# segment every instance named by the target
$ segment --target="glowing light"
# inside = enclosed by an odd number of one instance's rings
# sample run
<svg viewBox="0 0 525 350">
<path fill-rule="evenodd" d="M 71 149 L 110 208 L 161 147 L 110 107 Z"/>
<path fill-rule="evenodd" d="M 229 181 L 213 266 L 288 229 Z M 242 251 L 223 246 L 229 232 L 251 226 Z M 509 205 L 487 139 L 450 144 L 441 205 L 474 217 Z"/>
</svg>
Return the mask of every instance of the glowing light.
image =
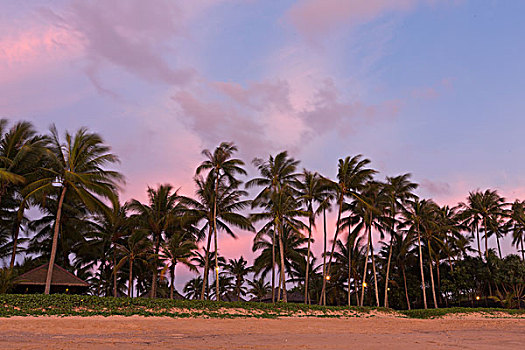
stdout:
<svg viewBox="0 0 525 350">
<path fill-rule="evenodd" d="M 325 277 L 327 281 L 329 281 L 331 277 L 328 275 Z"/>
<path fill-rule="evenodd" d="M 387 288 L 387 291 L 390 291 L 390 288 Z"/>
<path fill-rule="evenodd" d="M 476 296 L 476 300 L 480 300 L 480 296 Z"/>
<path fill-rule="evenodd" d="M 217 267 L 214 269 L 218 272 L 219 271 L 219 267 Z"/>
<path fill-rule="evenodd" d="M 365 282 L 363 282 L 363 287 L 366 288 L 367 287 L 367 283 Z"/>
</svg>

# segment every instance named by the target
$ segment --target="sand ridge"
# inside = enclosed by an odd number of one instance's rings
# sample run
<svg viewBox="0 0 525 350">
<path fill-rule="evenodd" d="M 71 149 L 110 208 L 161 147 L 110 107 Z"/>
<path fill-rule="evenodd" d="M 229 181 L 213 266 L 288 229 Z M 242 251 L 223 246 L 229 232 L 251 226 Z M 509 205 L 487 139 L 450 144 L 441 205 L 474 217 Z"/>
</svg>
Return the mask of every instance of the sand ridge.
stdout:
<svg viewBox="0 0 525 350">
<path fill-rule="evenodd" d="M 272 319 L 239 318 L 235 319 L 208 319 L 198 318 L 180 319 L 165 317 L 118 316 L 104 317 L 99 316 L 89 317 L 16 317 L 0 319 L 0 348 L 33 349 L 113 349 L 143 349 L 147 348 L 166 349 L 380 349 L 425 349 L 429 348 L 450 349 L 523 349 L 525 342 L 525 318 L 496 319 L 476 316 L 460 318 L 445 318 L 425 320 L 378 316 L 373 317 L 336 319 L 332 318 L 310 318 L 296 317 Z"/>
</svg>

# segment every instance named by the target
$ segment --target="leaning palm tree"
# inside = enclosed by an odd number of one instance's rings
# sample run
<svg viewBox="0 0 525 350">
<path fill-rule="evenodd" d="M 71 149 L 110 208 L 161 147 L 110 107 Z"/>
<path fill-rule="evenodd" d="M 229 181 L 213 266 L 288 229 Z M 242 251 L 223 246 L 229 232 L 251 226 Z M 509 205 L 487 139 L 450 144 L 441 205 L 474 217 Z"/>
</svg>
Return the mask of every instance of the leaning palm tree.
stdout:
<svg viewBox="0 0 525 350">
<path fill-rule="evenodd" d="M 326 181 L 317 173 L 313 173 L 305 169 L 302 174 L 300 174 L 295 184 L 299 201 L 301 202 L 308 216 L 308 249 L 305 267 L 306 267 L 304 283 L 304 299 L 305 301 L 309 300 L 309 294 L 308 287 L 311 250 L 312 232 L 312 228 L 315 227 L 315 218 L 327 207 L 328 203 L 327 199 L 329 192 L 329 187 Z M 317 204 L 317 207 L 314 211 L 314 205 Z"/>
<path fill-rule="evenodd" d="M 169 269 L 170 275 L 170 299 L 173 299 L 175 279 L 175 269 L 178 263 L 187 267 L 190 271 L 197 272 L 197 268 L 192 264 L 191 259 L 194 255 L 194 251 L 198 248 L 191 235 L 186 231 L 178 230 L 173 233 L 168 242 L 164 243 L 162 246 L 162 250 L 159 256 L 160 259 L 166 263 L 165 270 Z"/>
<path fill-rule="evenodd" d="M 267 206 L 270 197 L 285 190 L 291 192 L 293 189 L 292 185 L 296 182 L 297 177 L 296 170 L 299 162 L 289 156 L 285 150 L 274 156 L 270 155 L 267 161 L 260 158 L 254 158 L 253 163 L 258 169 L 260 176 L 251 180 L 246 183 L 246 188 L 258 187 L 262 187 L 262 189 L 252 202 L 252 209 L 256 207 L 262 207 Z M 276 236 L 279 231 L 279 227 L 274 227 L 272 231 L 274 235 L 272 242 L 272 276 L 271 280 L 272 286 L 272 302 L 275 302 L 275 270 L 276 262 L 275 258 L 276 254 Z M 277 222 L 277 217 L 273 217 L 273 222 Z"/>
<path fill-rule="evenodd" d="M 337 181 L 331 181 L 338 207 L 338 212 L 335 231 L 328 263 L 323 280 L 322 295 L 325 295 L 326 285 L 326 276 L 329 275 L 336 244 L 340 230 L 341 222 L 341 215 L 345 199 L 347 197 L 363 202 L 359 195 L 359 190 L 361 190 L 366 182 L 371 179 L 376 172 L 375 170 L 368 168 L 371 160 L 365 159 L 361 159 L 361 154 L 353 157 L 347 157 L 344 159 L 339 159 L 337 178 Z M 327 302 L 324 299 L 323 303 Z"/>
<path fill-rule="evenodd" d="M 254 231 L 251 221 L 239 212 L 249 207 L 251 201 L 241 199 L 246 196 L 248 192 L 238 189 L 238 183 L 225 183 L 225 181 L 219 181 L 218 194 L 217 200 L 215 200 L 215 179 L 212 173 L 209 173 L 207 177 L 196 176 L 194 179 L 197 187 L 196 194 L 197 199 L 186 197 L 182 197 L 182 201 L 188 208 L 186 215 L 192 218 L 195 222 L 204 221 L 205 223 L 201 230 L 203 232 L 208 231 L 208 242 L 204 252 L 210 252 L 211 239 L 213 232 L 214 222 L 218 230 L 223 231 L 233 238 L 237 238 L 231 227 L 236 227 L 243 230 Z M 208 284 L 209 255 L 205 253 L 204 258 L 203 282 L 201 294 L 201 299 L 203 301 Z M 216 265 L 215 270 L 217 275 L 219 268 L 218 251 L 215 255 Z M 216 290 L 215 295 L 220 295 Z"/>
<path fill-rule="evenodd" d="M 109 210 L 101 199 L 115 199 L 119 183 L 123 181 L 123 176 L 118 172 L 105 169 L 105 166 L 118 163 L 118 157 L 110 152 L 110 147 L 105 145 L 103 140 L 98 134 L 89 132 L 84 128 L 80 129 L 73 135 L 66 131 L 65 138 L 65 144 L 61 142 L 56 128 L 51 126 L 51 144 L 47 153 L 47 159 L 49 166 L 43 170 L 41 178 L 33 182 L 26 190 L 26 196 L 42 194 L 56 194 L 58 198 L 56 217 L 55 221 L 50 259 L 46 279 L 45 294 L 49 294 L 57 248 L 59 232 L 61 225 L 61 217 L 64 200 L 67 194 L 75 197 L 91 210 Z M 60 190 L 56 193 L 55 185 Z"/>
<path fill-rule="evenodd" d="M 216 295 L 219 295 L 219 284 L 218 261 L 217 257 L 218 247 L 217 220 L 217 200 L 219 196 L 219 185 L 222 180 L 225 179 L 230 183 L 228 184 L 237 186 L 241 183 L 236 177 L 237 174 L 246 175 L 246 171 L 243 169 L 244 163 L 242 160 L 233 158 L 233 154 L 237 151 L 237 147 L 231 142 L 223 142 L 214 150 L 213 154 L 210 150 L 205 149 L 202 153 L 207 159 L 200 164 L 196 171 L 196 175 L 198 175 L 204 170 L 209 170 L 209 175 L 213 178 L 215 183 L 214 188 L 212 222 L 215 249 Z"/>
<path fill-rule="evenodd" d="M 386 211 L 388 212 L 389 220 L 388 228 L 390 236 L 389 250 L 385 277 L 384 300 L 384 306 L 388 308 L 388 293 L 389 289 L 390 267 L 392 256 L 392 244 L 396 233 L 397 217 L 407 200 L 414 197 L 413 191 L 417 189 L 418 185 L 410 181 L 410 174 L 406 174 L 393 177 L 387 177 L 386 182 L 384 186 L 384 190 L 386 198 Z"/>
<path fill-rule="evenodd" d="M 178 221 L 186 209 L 180 202 L 180 197 L 177 191 L 169 184 L 164 184 L 154 188 L 148 187 L 147 191 L 148 195 L 148 204 L 144 204 L 137 200 L 132 200 L 129 204 L 129 208 L 136 213 L 132 217 L 137 221 L 141 228 L 149 232 L 154 246 L 154 257 L 152 278 L 151 291 L 150 297 L 156 298 L 158 274 L 158 255 L 163 242 L 177 227 Z"/>
</svg>

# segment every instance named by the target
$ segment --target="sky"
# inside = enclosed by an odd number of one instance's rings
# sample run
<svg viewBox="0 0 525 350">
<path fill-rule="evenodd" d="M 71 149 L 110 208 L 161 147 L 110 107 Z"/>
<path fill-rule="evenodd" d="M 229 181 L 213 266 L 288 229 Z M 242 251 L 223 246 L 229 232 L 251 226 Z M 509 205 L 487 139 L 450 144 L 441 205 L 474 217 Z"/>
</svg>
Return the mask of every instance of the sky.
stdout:
<svg viewBox="0 0 525 350">
<path fill-rule="evenodd" d="M 522 20 L 524 1 L 469 0 L 159 0 L 152 2 L 137 0 L 88 1 L 36 0 L 29 2 L 2 0 L 0 4 L 0 118 L 31 121 L 43 132 L 54 122 L 60 130 L 74 131 L 83 125 L 101 134 L 121 160 L 119 167 L 127 179 L 121 198 L 146 200 L 146 187 L 169 182 L 186 194 L 193 194 L 192 177 L 206 147 L 212 149 L 222 141 L 235 141 L 251 175 L 256 173 L 250 162 L 255 156 L 264 158 L 286 149 L 307 168 L 333 178 L 339 157 L 361 154 L 370 159 L 380 178 L 409 172 L 420 185 L 419 196 L 433 198 L 440 204 L 453 204 L 464 200 L 470 190 L 494 188 L 508 200 L 525 199 L 525 144 L 522 140 L 525 104 L 525 25 Z M 229 258 L 237 257 L 240 251 L 250 258 L 252 234 L 241 232 L 237 241 L 227 237 L 220 238 L 220 252 Z"/>
</svg>

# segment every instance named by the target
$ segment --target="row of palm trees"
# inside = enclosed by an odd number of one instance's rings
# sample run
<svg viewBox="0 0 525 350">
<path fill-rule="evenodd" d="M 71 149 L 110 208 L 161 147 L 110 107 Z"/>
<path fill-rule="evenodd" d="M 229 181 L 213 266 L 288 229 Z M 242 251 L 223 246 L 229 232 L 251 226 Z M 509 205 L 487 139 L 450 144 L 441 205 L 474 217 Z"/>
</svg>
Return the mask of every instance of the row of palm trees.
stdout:
<svg viewBox="0 0 525 350">
<path fill-rule="evenodd" d="M 284 152 L 252 160 L 258 175 L 246 182 L 247 164 L 235 157 L 238 147 L 225 141 L 213 150 L 203 150 L 203 160 L 195 171 L 195 196 L 183 196 L 170 183 L 148 188 L 146 203 L 134 199 L 122 204 L 118 195 L 125 178 L 114 169 L 119 160 L 99 135 L 82 128 L 61 138 L 54 126 L 43 136 L 29 123 L 0 120 L 0 255 L 9 261 L 7 269 L 22 272 L 44 261 L 49 264 L 45 293 L 50 293 L 52 270 L 56 262 L 90 281 L 92 293 L 100 295 L 175 296 L 175 266 L 182 265 L 201 276 L 189 281 L 183 290 L 189 298 L 240 298 L 248 293 L 260 300 L 271 293 L 271 301 L 288 301 L 289 290 L 301 294 L 307 303 L 410 307 L 414 305 L 427 308 L 427 295 L 431 296 L 434 307 L 479 297 L 513 301 L 518 307 L 524 297 L 525 273 L 519 275 L 524 262 L 525 214 L 523 201 L 508 203 L 494 190 L 470 192 L 466 202 L 453 207 L 440 206 L 430 199 L 421 199 L 416 195 L 417 185 L 408 173 L 379 181 L 370 161 L 360 155 L 340 159 L 335 179 L 300 168 L 300 163 Z M 254 232 L 252 250 L 258 254 L 251 267 L 244 258 L 226 260 L 220 256 L 219 235 L 226 234 L 236 239 L 239 232 Z M 513 245 L 521 255 L 503 258 L 500 240 L 510 233 Z M 323 252 L 319 259 L 313 254 L 314 232 L 322 233 Z M 496 278 L 506 266 L 514 266 L 512 281 Z M 458 283 L 471 271 L 484 271 L 471 283 Z M 337 214 L 334 227 L 328 227 L 327 214 L 330 210 Z M 498 255 L 489 246 L 489 237 L 495 237 Z"/>
</svg>

